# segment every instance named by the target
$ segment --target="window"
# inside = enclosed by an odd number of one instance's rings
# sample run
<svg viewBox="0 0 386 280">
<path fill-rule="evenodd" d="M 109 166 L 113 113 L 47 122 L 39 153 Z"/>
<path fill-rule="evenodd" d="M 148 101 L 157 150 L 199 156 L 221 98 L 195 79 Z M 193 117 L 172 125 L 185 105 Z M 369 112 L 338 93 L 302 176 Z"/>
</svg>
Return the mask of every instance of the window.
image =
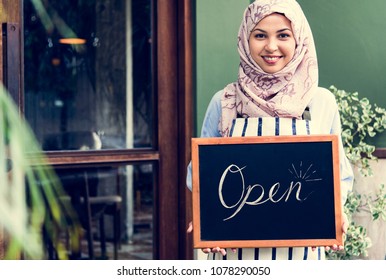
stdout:
<svg viewBox="0 0 386 280">
<path fill-rule="evenodd" d="M 60 150 L 121 149 L 152 146 L 154 134 L 152 63 L 151 1 L 97 1 L 37 1 L 27 0 L 24 4 L 24 73 L 25 115 L 45 151 Z M 91 143 L 80 145 L 79 141 Z"/>
</svg>

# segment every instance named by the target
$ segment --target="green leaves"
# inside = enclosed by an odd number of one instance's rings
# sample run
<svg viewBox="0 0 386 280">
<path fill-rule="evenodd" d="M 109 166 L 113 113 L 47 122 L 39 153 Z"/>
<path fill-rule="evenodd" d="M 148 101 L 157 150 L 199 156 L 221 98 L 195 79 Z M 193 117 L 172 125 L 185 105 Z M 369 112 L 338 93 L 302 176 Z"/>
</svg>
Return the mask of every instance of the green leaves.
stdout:
<svg viewBox="0 0 386 280">
<path fill-rule="evenodd" d="M 353 93 L 338 89 L 334 86 L 330 86 L 330 90 L 335 96 L 340 114 L 342 126 L 342 140 L 347 157 L 353 165 L 357 166 L 364 176 L 372 176 L 372 171 L 369 165 L 369 160 L 375 160 L 373 153 L 375 150 L 375 146 L 368 143 L 369 139 L 386 130 L 386 110 L 376 105 L 377 104 L 372 105 L 368 98 L 360 98 L 358 92 L 353 92 Z"/>
<path fill-rule="evenodd" d="M 363 226 L 359 226 L 352 222 L 348 228 L 346 236 L 344 241 L 345 249 L 341 251 L 336 251 L 330 250 L 326 252 L 328 254 L 328 258 L 332 260 L 350 260 L 356 257 L 367 256 L 367 250 L 372 244 L 370 239 L 367 235 L 367 231 Z"/>
<path fill-rule="evenodd" d="M 357 92 L 352 93 L 340 90 L 331 85 L 330 90 L 335 96 L 340 114 L 342 129 L 342 140 L 346 155 L 352 165 L 356 166 L 364 177 L 374 175 L 370 166 L 370 160 L 375 160 L 377 159 L 373 154 L 375 150 L 375 146 L 368 143 L 369 139 L 386 130 L 386 110 L 370 102 L 368 98 L 360 98 Z M 385 187 L 383 184 L 377 193 L 371 195 L 359 194 L 354 191 L 349 193 L 344 206 L 344 210 L 349 220 L 350 224 L 344 242 L 345 248 L 341 251 L 328 250 L 326 253 L 328 259 L 336 259 L 347 260 L 362 256 L 367 256 L 367 250 L 371 245 L 371 240 L 367 235 L 367 231 L 365 227 L 358 225 L 353 221 L 352 216 L 359 212 L 369 212 L 374 220 L 381 218 L 386 221 L 386 196 Z"/>
<path fill-rule="evenodd" d="M 56 234 L 64 229 L 74 236 L 79 236 L 80 228 L 75 214 L 70 205 L 63 202 L 60 198 L 65 196 L 59 182 L 36 141 L 32 132 L 29 127 L 19 115 L 16 107 L 6 91 L 0 83 L 0 228 L 4 230 L 10 238 L 7 242 L 7 259 L 14 259 L 19 257 L 22 252 L 26 258 L 39 259 L 44 258 L 44 252 L 43 231 L 58 251 L 59 257 L 65 258 L 66 254 Z M 7 163 L 12 160 L 12 170 L 8 168 Z"/>
<path fill-rule="evenodd" d="M 372 215 L 374 221 L 380 218 L 381 218 L 386 221 L 386 197 L 385 186 L 382 184 L 378 194 L 375 195 L 375 197 L 369 196 L 367 198 L 367 205 Z"/>
<path fill-rule="evenodd" d="M 349 193 L 345 205 L 345 211 L 348 217 L 351 217 L 354 213 L 362 211 L 370 212 L 374 220 L 381 218 L 386 221 L 386 191 L 385 186 L 383 183 L 376 194 L 363 194 L 363 195 L 352 192 Z"/>
</svg>

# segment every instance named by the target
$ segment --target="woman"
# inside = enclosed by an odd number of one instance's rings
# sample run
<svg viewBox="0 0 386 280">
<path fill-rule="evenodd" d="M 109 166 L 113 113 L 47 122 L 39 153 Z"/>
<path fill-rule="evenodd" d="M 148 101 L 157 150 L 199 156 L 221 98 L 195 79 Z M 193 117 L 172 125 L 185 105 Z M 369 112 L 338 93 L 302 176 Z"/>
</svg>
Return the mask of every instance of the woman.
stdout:
<svg viewBox="0 0 386 280">
<path fill-rule="evenodd" d="M 336 134 L 340 136 L 341 128 L 339 114 L 334 97 L 327 89 L 318 87 L 318 69 L 316 53 L 312 33 L 306 18 L 299 4 L 294 0 L 257 0 L 247 7 L 238 33 L 238 49 L 240 56 L 240 62 L 238 80 L 228 85 L 222 90 L 215 94 L 208 107 L 202 128 L 201 137 L 223 137 L 242 136 L 240 131 L 245 131 L 245 119 L 259 118 L 267 121 L 264 131 L 275 131 L 268 126 L 275 123 L 268 120 L 273 118 L 286 119 L 296 119 L 300 124 L 304 118 L 308 119 L 305 134 Z M 207 249 L 202 251 L 213 254 L 208 258 L 249 259 L 324 259 L 324 248 L 280 248 L 238 249 L 236 254 L 227 254 L 227 250 L 219 248 Z M 353 177 L 351 167 L 344 154 L 340 143 L 340 166 L 342 194 L 342 206 L 346 199 L 347 193 L 352 187 Z M 187 184 L 191 186 L 189 169 Z"/>
</svg>

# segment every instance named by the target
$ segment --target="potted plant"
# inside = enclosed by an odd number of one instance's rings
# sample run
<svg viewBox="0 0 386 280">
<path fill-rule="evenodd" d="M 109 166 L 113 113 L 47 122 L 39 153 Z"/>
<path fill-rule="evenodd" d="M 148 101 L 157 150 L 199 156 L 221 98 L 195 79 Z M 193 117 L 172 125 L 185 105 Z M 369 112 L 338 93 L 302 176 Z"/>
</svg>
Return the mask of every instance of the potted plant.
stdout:
<svg viewBox="0 0 386 280">
<path fill-rule="evenodd" d="M 26 122 L 19 116 L 17 108 L 2 85 L 0 83 L 0 240 L 0 259 L 17 259 L 21 258 L 36 259 L 46 258 L 45 244 L 48 240 L 53 246 L 59 258 L 66 259 L 66 251 L 61 242 L 59 233 L 63 230 L 69 231 L 71 236 L 76 240 L 80 233 L 80 228 L 72 208 L 61 198 L 65 195 L 53 171 L 49 165 Z M 71 242 L 77 247 L 77 242 Z"/>
<path fill-rule="evenodd" d="M 336 252 L 332 251 L 326 251 L 327 259 L 346 259 L 369 258 L 368 251 L 372 248 L 376 248 L 381 250 L 376 258 L 385 258 L 385 252 L 386 204 L 386 193 L 384 185 L 378 182 L 370 188 L 369 187 L 373 174 L 372 163 L 376 162 L 377 158 L 373 154 L 375 150 L 375 146 L 369 143 L 369 139 L 386 130 L 386 110 L 370 102 L 367 98 L 360 98 L 357 92 L 352 93 L 337 89 L 335 86 L 331 86 L 330 91 L 334 93 L 339 109 L 342 125 L 342 140 L 346 155 L 353 166 L 355 177 L 353 191 L 349 193 L 348 198 L 344 206 L 344 210 L 348 217 L 350 224 L 345 239 L 345 250 Z M 383 242 L 383 244 L 377 244 L 374 242 Z M 379 240 L 376 235 L 381 235 Z"/>
</svg>

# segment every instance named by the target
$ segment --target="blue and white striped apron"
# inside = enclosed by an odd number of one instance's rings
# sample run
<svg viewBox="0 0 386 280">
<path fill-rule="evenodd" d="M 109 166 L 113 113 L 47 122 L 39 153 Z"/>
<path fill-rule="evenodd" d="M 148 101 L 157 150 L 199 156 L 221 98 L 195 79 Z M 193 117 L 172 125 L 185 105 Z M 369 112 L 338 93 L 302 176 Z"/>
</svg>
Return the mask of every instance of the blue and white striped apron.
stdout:
<svg viewBox="0 0 386 280">
<path fill-rule="evenodd" d="M 234 120 L 230 133 L 230 137 L 251 136 L 263 136 L 286 135 L 308 135 L 317 133 L 317 128 L 311 126 L 311 121 L 307 120 L 301 120 L 286 118 L 238 118 Z M 292 247 L 288 248 L 238 248 L 235 253 L 228 249 L 226 256 L 223 256 L 219 253 L 214 254 L 212 253 L 208 254 L 207 258 L 215 260 L 227 259 L 230 260 L 321 260 L 325 259 L 324 247 L 317 247 L 314 251 L 309 247 Z"/>
</svg>

